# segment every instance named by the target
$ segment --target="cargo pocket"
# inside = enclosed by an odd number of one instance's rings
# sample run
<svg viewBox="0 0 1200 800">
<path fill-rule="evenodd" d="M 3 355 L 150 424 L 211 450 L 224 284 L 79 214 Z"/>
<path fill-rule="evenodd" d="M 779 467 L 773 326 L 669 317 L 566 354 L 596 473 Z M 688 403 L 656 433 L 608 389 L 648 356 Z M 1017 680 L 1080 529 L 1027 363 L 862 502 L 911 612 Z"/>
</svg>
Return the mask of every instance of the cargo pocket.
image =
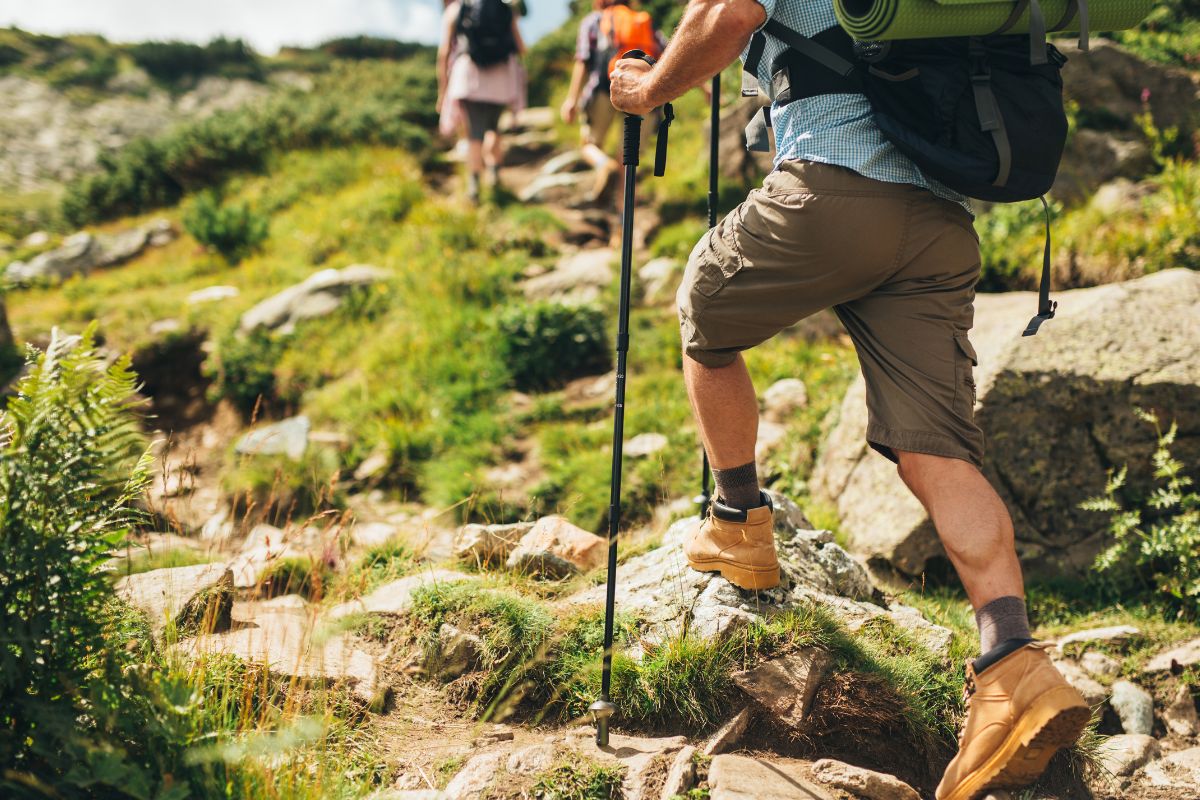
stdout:
<svg viewBox="0 0 1200 800">
<path fill-rule="evenodd" d="M 744 204 L 735 209 L 703 237 L 701 242 L 693 252 L 689 268 L 694 267 L 694 271 L 690 278 L 691 287 L 697 293 L 707 298 L 713 297 L 741 270 L 743 263 L 739 248 L 737 232 L 742 222 Z"/>
<path fill-rule="evenodd" d="M 965 332 L 953 335 L 956 344 L 955 359 L 955 398 L 954 409 L 957 414 L 968 420 L 972 419 L 977 398 L 976 386 L 973 372 L 973 368 L 979 364 L 976 353 Z"/>
</svg>

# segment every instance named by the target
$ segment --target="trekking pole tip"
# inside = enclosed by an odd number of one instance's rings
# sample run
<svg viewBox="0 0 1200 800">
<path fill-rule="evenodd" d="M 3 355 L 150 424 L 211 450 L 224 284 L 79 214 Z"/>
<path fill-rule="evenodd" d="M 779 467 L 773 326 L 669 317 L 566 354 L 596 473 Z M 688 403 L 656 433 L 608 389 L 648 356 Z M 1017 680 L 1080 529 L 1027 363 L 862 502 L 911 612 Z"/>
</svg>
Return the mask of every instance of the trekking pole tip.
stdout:
<svg viewBox="0 0 1200 800">
<path fill-rule="evenodd" d="M 601 699 L 596 701 L 589 706 L 589 710 L 596 724 L 596 742 L 598 747 L 606 747 L 609 741 L 608 728 L 608 720 L 616 712 L 616 706 L 608 700 Z"/>
</svg>

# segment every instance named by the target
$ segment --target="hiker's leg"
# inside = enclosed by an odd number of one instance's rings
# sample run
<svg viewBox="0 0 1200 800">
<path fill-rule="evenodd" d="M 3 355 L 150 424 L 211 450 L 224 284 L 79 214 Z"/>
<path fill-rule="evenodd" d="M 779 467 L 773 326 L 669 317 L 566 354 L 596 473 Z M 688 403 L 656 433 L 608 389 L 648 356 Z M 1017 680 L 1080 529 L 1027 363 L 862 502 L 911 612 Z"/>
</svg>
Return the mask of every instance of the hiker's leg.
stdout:
<svg viewBox="0 0 1200 800">
<path fill-rule="evenodd" d="M 501 163 L 503 156 L 503 149 L 501 137 L 498 131 L 491 130 L 486 133 L 483 144 L 484 152 L 484 157 L 487 167 L 491 169 L 497 169 Z"/>
<path fill-rule="evenodd" d="M 716 470 L 727 469 L 754 462 L 758 422 L 758 406 L 755 391 L 744 360 L 740 355 L 728 366 L 708 367 L 686 355 L 683 358 L 684 377 L 698 427 L 712 466 Z"/>
<path fill-rule="evenodd" d="M 469 139 L 468 143 L 467 166 L 470 173 L 477 176 L 483 171 L 485 165 L 483 140 Z"/>
<path fill-rule="evenodd" d="M 975 609 L 981 609 L 993 600 L 1004 597 L 1023 597 L 1024 593 L 1021 568 L 1015 551 L 1013 525 L 1005 505 L 976 465 L 960 459 L 897 450 L 899 475 L 926 509 Z"/>
</svg>

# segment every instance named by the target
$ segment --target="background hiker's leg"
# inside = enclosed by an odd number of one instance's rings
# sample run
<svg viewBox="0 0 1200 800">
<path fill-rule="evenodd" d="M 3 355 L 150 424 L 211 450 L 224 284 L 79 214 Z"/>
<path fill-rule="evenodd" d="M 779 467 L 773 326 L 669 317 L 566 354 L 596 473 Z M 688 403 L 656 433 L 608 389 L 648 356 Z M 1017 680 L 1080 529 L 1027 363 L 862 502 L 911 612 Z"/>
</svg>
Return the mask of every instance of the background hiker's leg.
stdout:
<svg viewBox="0 0 1200 800">
<path fill-rule="evenodd" d="M 488 167 L 494 171 L 499 169 L 503 156 L 503 146 L 501 137 L 498 131 L 491 130 L 486 133 L 483 145 L 485 160 Z"/>
<path fill-rule="evenodd" d="M 704 366 L 685 354 L 683 358 L 684 376 L 699 430 L 714 469 L 725 469 L 740 466 L 754 461 L 758 422 L 758 403 L 750 376 L 741 355 L 730 365 L 716 368 Z"/>
<path fill-rule="evenodd" d="M 1000 597 L 1023 597 L 1024 592 L 1021 568 L 1015 552 L 1013 526 L 1009 513 L 998 495 L 977 467 L 964 460 L 907 452 L 898 452 L 900 477 L 926 508 L 975 610 Z"/>
</svg>

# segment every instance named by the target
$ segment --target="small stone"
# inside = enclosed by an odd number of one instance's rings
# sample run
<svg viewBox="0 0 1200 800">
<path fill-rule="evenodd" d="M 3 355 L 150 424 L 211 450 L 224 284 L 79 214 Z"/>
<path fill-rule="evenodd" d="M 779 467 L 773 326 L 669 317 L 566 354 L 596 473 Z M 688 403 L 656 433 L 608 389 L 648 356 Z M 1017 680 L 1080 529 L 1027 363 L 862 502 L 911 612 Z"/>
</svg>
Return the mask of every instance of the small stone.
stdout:
<svg viewBox="0 0 1200 800">
<path fill-rule="evenodd" d="M 152 322 L 148 327 L 148 332 L 154 336 L 164 336 L 182 330 L 183 325 L 180 320 L 173 318 L 167 318 Z"/>
<path fill-rule="evenodd" d="M 1105 654 L 1095 651 L 1087 651 L 1080 659 L 1080 666 L 1089 673 L 1096 676 L 1109 677 L 1115 677 L 1121 672 L 1121 662 Z"/>
<path fill-rule="evenodd" d="M 307 450 L 311 426 L 308 417 L 301 415 L 272 424 L 257 428 L 245 434 L 235 447 L 235 453 L 246 455 L 285 455 L 293 461 L 301 460 Z"/>
<path fill-rule="evenodd" d="M 1185 737 L 1192 737 L 1200 733 L 1200 721 L 1190 686 L 1181 683 L 1177 688 L 1171 702 L 1163 712 L 1163 722 L 1170 733 Z"/>
<path fill-rule="evenodd" d="M 1124 732 L 1128 734 L 1151 734 L 1153 726 L 1153 698 L 1148 691 L 1134 683 L 1124 680 L 1119 680 L 1112 685 L 1112 694 L 1109 701 L 1111 706 L 1120 718 Z"/>
<path fill-rule="evenodd" d="M 587 167 L 587 163 L 580 150 L 569 150 L 558 154 L 545 162 L 539 171 L 539 175 L 553 175 L 578 171 Z"/>
<path fill-rule="evenodd" d="M 643 298 L 646 303 L 653 304 L 664 303 L 674 298 L 677 285 L 683 270 L 683 264 L 678 259 L 667 257 L 659 257 L 649 261 L 640 268 L 638 272 L 639 283 L 643 290 Z"/>
<path fill-rule="evenodd" d="M 1200 638 L 1196 638 L 1160 653 L 1151 660 L 1144 669 L 1148 672 L 1156 672 L 1172 670 L 1174 665 L 1185 667 L 1193 666 L 1200 663 Z"/>
<path fill-rule="evenodd" d="M 444 622 L 439 628 L 437 638 L 425 663 L 426 672 L 433 674 L 442 681 L 447 682 L 459 677 L 472 669 L 477 665 L 484 646 L 481 638 Z M 513 735 L 509 731 L 509 739 Z"/>
<path fill-rule="evenodd" d="M 797 378 L 786 378 L 777 381 L 768 388 L 763 396 L 763 413 L 765 418 L 774 422 L 784 422 L 797 410 L 806 406 L 808 402 L 807 389 L 805 383 Z"/>
<path fill-rule="evenodd" d="M 866 800 L 921 800 L 920 796 L 911 786 L 891 775 L 866 769 L 831 759 L 820 759 L 812 765 L 814 777 L 819 781 L 851 793 Z"/>
<path fill-rule="evenodd" d="M 372 453 L 357 466 L 354 472 L 354 478 L 358 481 L 366 481 L 384 472 L 391 465 L 391 458 L 387 450 L 377 450 Z"/>
<path fill-rule="evenodd" d="M 479 564 L 488 564 L 506 560 L 518 543 L 533 527 L 533 523 L 514 523 L 498 525 L 469 524 L 461 527 L 455 535 L 453 545 L 455 557 L 461 561 Z"/>
<path fill-rule="evenodd" d="M 540 519 L 520 540 L 507 560 L 507 567 L 512 570 L 548 578 L 561 578 L 576 572 L 586 572 L 601 565 L 607 553 L 608 541 L 602 538 L 575 526 L 563 517 L 551 516 Z"/>
<path fill-rule="evenodd" d="M 1194 747 L 1162 757 L 1146 766 L 1144 772 L 1152 786 L 1176 788 L 1190 794 L 1182 794 L 1178 797 L 1195 797 L 1195 791 L 1200 782 L 1200 747 Z"/>
<path fill-rule="evenodd" d="M 240 290 L 236 286 L 218 285 L 199 290 L 190 293 L 185 300 L 188 305 L 197 305 L 220 301 L 235 298 L 240 294 Z"/>
<path fill-rule="evenodd" d="M 1152 759 L 1158 757 L 1160 750 L 1158 742 L 1151 736 L 1144 734 L 1122 734 L 1107 738 L 1101 745 L 1098 753 L 1101 767 L 1111 775 L 1119 777 L 1131 774 Z"/>
<path fill-rule="evenodd" d="M 556 749 L 554 745 L 549 743 L 541 743 L 514 752 L 507 761 L 506 768 L 509 773 L 520 775 L 531 775 L 548 770 L 553 766 L 556 756 Z"/>
<path fill-rule="evenodd" d="M 1139 634 L 1141 629 L 1127 625 L 1120 625 L 1074 632 L 1064 637 L 1058 641 L 1058 650 L 1063 653 L 1069 645 L 1078 644 L 1089 644 L 1097 642 L 1119 643 Z"/>
<path fill-rule="evenodd" d="M 597 298 L 601 290 L 613 282 L 613 263 L 617 254 L 609 248 L 596 248 L 582 251 L 562 258 L 550 272 L 527 280 L 522 283 L 522 289 L 527 299 L 534 300 L 538 299 L 588 301 Z M 550 176 L 555 179 L 565 177 L 574 179 L 574 176 Z"/>
<path fill-rule="evenodd" d="M 681 749 L 676 755 L 669 769 L 660 794 L 660 800 L 668 800 L 679 795 L 684 795 L 694 787 L 696 778 L 696 772 L 694 759 L 697 749 L 690 745 Z"/>
<path fill-rule="evenodd" d="M 665 435 L 658 433 L 643 433 L 634 437 L 625 444 L 623 450 L 624 454 L 631 458 L 648 457 L 665 449 L 668 445 L 668 439 Z"/>
<path fill-rule="evenodd" d="M 758 436 L 755 449 L 756 462 L 761 463 L 784 442 L 787 432 L 787 428 L 781 424 L 764 418 L 759 421 Z"/>
<path fill-rule="evenodd" d="M 817 689 L 832 664 L 832 659 L 826 650 L 811 647 L 761 664 L 751 670 L 734 673 L 731 678 L 739 688 L 767 711 L 771 718 L 788 727 L 799 728 L 805 720 Z"/>
<path fill-rule="evenodd" d="M 713 756 L 727 751 L 736 746 L 747 727 L 752 716 L 751 708 L 747 705 L 707 740 L 700 751 L 706 756 Z"/>
<path fill-rule="evenodd" d="M 1089 706 L 1095 707 L 1103 703 L 1109 694 L 1105 687 L 1091 677 L 1074 660 L 1064 659 L 1054 662 L 1054 665 L 1067 681 L 1072 686 L 1081 693 Z"/>
<path fill-rule="evenodd" d="M 350 530 L 349 537 L 354 546 L 365 548 L 377 547 L 387 543 L 397 536 L 398 531 L 395 526 L 382 522 L 368 522 L 354 525 Z"/>
<path fill-rule="evenodd" d="M 476 797 L 487 788 L 505 760 L 502 752 L 485 752 L 474 756 L 466 764 L 453 778 L 445 788 L 445 794 L 452 798 L 461 798 Z"/>
</svg>

